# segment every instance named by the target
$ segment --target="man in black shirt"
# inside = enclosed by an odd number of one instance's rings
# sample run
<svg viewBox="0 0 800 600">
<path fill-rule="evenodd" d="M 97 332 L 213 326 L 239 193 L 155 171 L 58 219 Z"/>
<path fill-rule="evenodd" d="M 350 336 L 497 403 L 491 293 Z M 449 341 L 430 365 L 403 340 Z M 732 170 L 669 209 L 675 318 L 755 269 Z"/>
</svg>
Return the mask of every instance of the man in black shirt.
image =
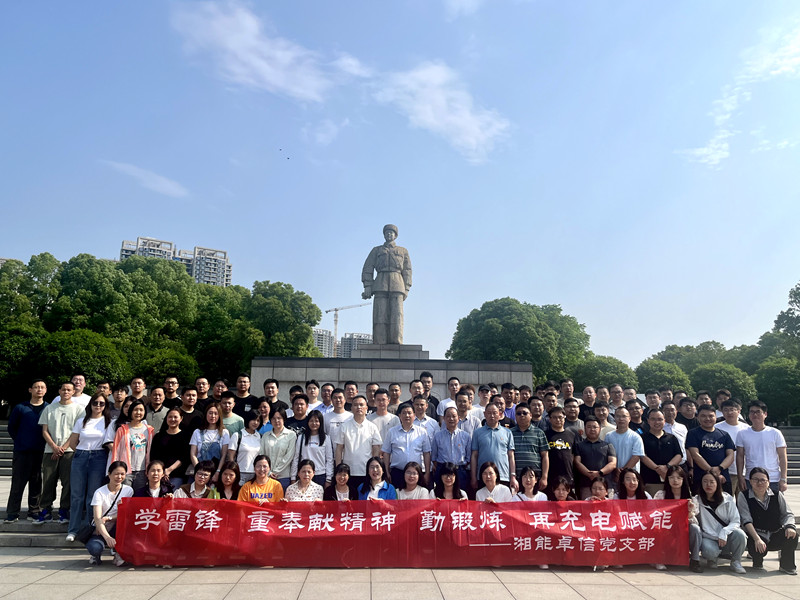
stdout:
<svg viewBox="0 0 800 600">
<path fill-rule="evenodd" d="M 689 431 L 701 425 L 695 415 L 697 411 L 697 405 L 696 401 L 688 397 L 680 399 L 679 408 L 679 412 L 675 420 L 686 427 Z"/>
<path fill-rule="evenodd" d="M 235 406 L 233 412 L 242 417 L 248 410 L 256 410 L 258 405 L 258 398 L 250 393 L 250 376 L 245 373 L 240 373 L 237 378 L 235 397 Z"/>
<path fill-rule="evenodd" d="M 573 452 L 576 442 L 580 439 L 574 430 L 565 430 L 564 426 L 565 420 L 564 408 L 556 406 L 548 414 L 550 425 L 546 432 L 549 448 L 549 466 L 548 481 L 551 486 L 555 485 L 558 477 L 562 476 L 569 480 L 571 487 L 574 483 L 574 476 L 573 472 L 574 456 Z"/>
<path fill-rule="evenodd" d="M 663 483 L 667 475 L 667 471 L 670 466 L 679 465 L 682 460 L 682 453 L 679 441 L 675 436 L 663 431 L 665 420 L 664 416 L 660 409 L 651 409 L 648 416 L 649 431 L 642 434 L 645 456 L 641 457 L 641 474 L 645 487 L 645 491 L 654 496 L 657 491 L 663 489 Z"/>
</svg>

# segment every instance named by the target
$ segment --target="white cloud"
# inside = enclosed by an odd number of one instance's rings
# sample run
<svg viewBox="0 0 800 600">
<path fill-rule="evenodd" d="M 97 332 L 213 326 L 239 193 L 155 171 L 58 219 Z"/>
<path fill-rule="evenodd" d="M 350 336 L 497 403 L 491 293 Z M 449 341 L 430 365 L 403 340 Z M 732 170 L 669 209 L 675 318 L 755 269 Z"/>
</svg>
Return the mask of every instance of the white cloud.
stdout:
<svg viewBox="0 0 800 600">
<path fill-rule="evenodd" d="M 101 163 L 106 165 L 121 173 L 131 176 L 143 187 L 150 190 L 163 195 L 175 198 L 181 198 L 189 195 L 189 191 L 177 182 L 155 173 L 128 163 L 123 163 L 107 160 L 100 160 Z"/>
<path fill-rule="evenodd" d="M 716 129 L 709 141 L 704 147 L 678 151 L 694 162 L 700 162 L 712 167 L 719 167 L 720 163 L 730 156 L 730 146 L 728 140 L 739 132 L 731 129 L 730 124 L 752 97 L 754 85 L 780 77 L 797 77 L 800 73 L 800 26 L 795 22 L 789 30 L 773 30 L 762 32 L 762 42 L 742 52 L 742 65 L 734 77 L 733 83 L 722 87 L 721 97 L 712 103 L 712 108 L 709 114 L 713 119 Z M 760 140 L 754 151 L 791 148 L 795 146 L 788 139 L 773 145 L 767 140 Z"/>
<path fill-rule="evenodd" d="M 342 129 L 350 125 L 350 121 L 346 118 L 338 124 L 329 119 L 325 119 L 315 126 L 308 123 L 303 129 L 302 132 L 303 137 L 308 141 L 312 141 L 318 145 L 323 146 L 330 145 L 338 136 Z"/>
<path fill-rule="evenodd" d="M 463 16 L 468 16 L 474 14 L 484 2 L 484 0 L 443 0 L 448 18 L 453 19 Z"/>
<path fill-rule="evenodd" d="M 479 163 L 484 161 L 496 142 L 504 136 L 510 123 L 495 111 L 475 106 L 472 96 L 460 79 L 457 73 L 442 62 L 424 62 L 412 70 L 388 74 L 380 81 L 380 88 L 374 95 L 379 102 L 394 106 L 397 110 L 408 117 L 411 126 L 427 130 L 445 139 L 471 162 Z"/>
<path fill-rule="evenodd" d="M 321 102 L 326 92 L 333 84 L 329 74 L 323 69 L 320 56 L 315 52 L 284 38 L 266 35 L 261 19 L 245 5 L 232 1 L 224 3 L 201 2 L 177 5 L 172 16 L 172 25 L 182 35 L 187 52 L 191 54 L 205 54 L 211 57 L 221 77 L 242 86 L 264 90 L 303 101 Z"/>
<path fill-rule="evenodd" d="M 331 63 L 334 67 L 343 73 L 356 77 L 367 78 L 372 76 L 373 72 L 354 56 L 346 53 L 341 53 L 340 56 Z"/>
</svg>

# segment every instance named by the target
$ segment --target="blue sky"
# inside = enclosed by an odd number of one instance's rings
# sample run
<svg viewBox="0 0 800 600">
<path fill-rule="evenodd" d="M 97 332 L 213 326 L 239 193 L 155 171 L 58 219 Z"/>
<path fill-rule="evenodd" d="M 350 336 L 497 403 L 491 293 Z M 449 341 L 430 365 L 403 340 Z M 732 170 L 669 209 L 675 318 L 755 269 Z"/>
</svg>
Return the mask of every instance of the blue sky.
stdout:
<svg viewBox="0 0 800 600">
<path fill-rule="evenodd" d="M 800 242 L 794 230 L 800 208 L 797 175 L 800 170 L 800 6 L 795 2 L 696 2 L 468 0 L 408 0 L 393 2 L 5 2 L 0 10 L 1 147 L 3 222 L 0 256 L 24 259 L 46 250 L 63 260 L 82 252 L 117 258 L 122 240 L 148 236 L 229 251 L 235 283 L 250 287 L 255 280 L 285 281 L 308 293 L 322 310 L 361 302 L 360 266 L 386 223 L 396 223 L 414 265 L 414 285 L 406 304 L 405 342 L 422 344 L 435 357 L 443 357 L 459 319 L 489 299 L 510 296 L 535 304 L 556 303 L 587 326 L 593 351 L 618 357 L 633 366 L 670 343 L 693 344 L 713 338 L 729 346 L 756 342 L 786 303 L 788 291 L 800 278 Z M 339 332 L 371 330 L 371 308 L 342 311 Z M 319 325 L 332 329 L 332 314 Z"/>
</svg>

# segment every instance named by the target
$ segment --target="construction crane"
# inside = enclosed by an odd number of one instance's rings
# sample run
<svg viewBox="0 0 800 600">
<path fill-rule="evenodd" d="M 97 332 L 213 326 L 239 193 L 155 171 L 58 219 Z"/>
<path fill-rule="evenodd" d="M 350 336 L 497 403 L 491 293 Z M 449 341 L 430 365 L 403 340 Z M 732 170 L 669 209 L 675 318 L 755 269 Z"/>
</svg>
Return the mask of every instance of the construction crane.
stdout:
<svg viewBox="0 0 800 600">
<path fill-rule="evenodd" d="M 334 313 L 334 358 L 338 357 L 338 311 L 366 306 L 372 304 L 368 302 L 359 304 L 333 308 L 325 311 L 326 314 L 332 312 Z"/>
</svg>

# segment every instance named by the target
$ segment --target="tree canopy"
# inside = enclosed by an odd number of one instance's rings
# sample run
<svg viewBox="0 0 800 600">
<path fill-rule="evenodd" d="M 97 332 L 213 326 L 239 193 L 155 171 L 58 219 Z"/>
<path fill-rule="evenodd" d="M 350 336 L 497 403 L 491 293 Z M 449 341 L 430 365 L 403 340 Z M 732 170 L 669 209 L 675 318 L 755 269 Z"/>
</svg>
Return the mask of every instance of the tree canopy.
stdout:
<svg viewBox="0 0 800 600">
<path fill-rule="evenodd" d="M 641 363 L 636 367 L 635 371 L 640 387 L 639 392 L 644 393 L 648 389 L 658 389 L 664 386 L 670 386 L 674 390 L 682 389 L 692 397 L 694 394 L 689 377 L 680 367 L 675 364 L 656 359 L 647 359 Z"/>
<path fill-rule="evenodd" d="M 746 401 L 757 399 L 757 393 L 752 378 L 745 372 L 730 364 L 716 362 L 697 367 L 690 376 L 692 385 L 696 391 L 707 390 L 713 395 L 716 390 L 725 388 L 729 390 L 733 397 Z"/>
<path fill-rule="evenodd" d="M 563 314 L 560 306 L 554 305 L 537 306 L 507 297 L 486 302 L 459 321 L 450 347 L 445 357 L 456 360 L 483 360 L 526 361 L 531 363 L 534 378 L 542 380 L 567 376 L 588 352 L 589 337 L 584 328 L 574 317 Z"/>
<path fill-rule="evenodd" d="M 762 363 L 757 370 L 754 378 L 759 392 L 759 399 L 765 402 L 768 406 L 768 412 L 771 420 L 785 421 L 789 415 L 800 412 L 800 369 L 796 361 L 788 358 L 772 357 Z"/>
<path fill-rule="evenodd" d="M 618 383 L 624 387 L 633 387 L 638 389 L 639 384 L 635 372 L 626 364 L 622 361 L 613 357 L 600 355 L 591 355 L 577 365 L 573 372 L 572 378 L 574 382 L 576 390 L 582 390 L 587 386 L 610 385 Z"/>
</svg>

